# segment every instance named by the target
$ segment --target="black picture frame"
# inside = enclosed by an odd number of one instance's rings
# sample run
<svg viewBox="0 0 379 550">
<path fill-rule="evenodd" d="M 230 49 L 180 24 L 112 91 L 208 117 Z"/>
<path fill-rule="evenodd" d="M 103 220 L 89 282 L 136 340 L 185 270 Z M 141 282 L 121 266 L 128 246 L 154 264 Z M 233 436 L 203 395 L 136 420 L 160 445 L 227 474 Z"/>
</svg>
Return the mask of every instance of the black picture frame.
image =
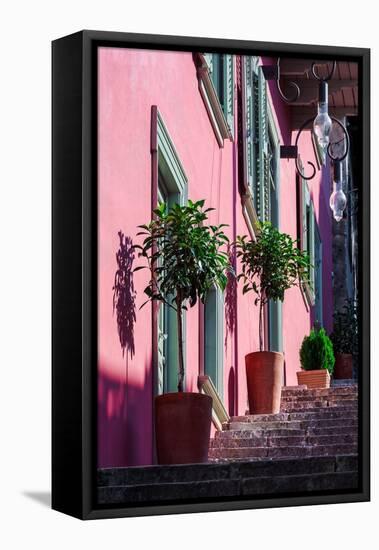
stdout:
<svg viewBox="0 0 379 550">
<path fill-rule="evenodd" d="M 370 50 L 366 49 L 172 36 L 166 36 L 85 30 L 52 42 L 52 183 L 53 187 L 52 206 L 53 221 L 52 278 L 52 498 L 53 509 L 84 519 L 292 506 L 368 501 L 370 497 Z M 361 298 L 360 325 L 359 412 L 359 461 L 360 485 L 358 491 L 335 494 L 309 494 L 235 500 L 222 499 L 210 502 L 157 504 L 126 507 L 101 507 L 96 505 L 96 435 L 97 279 L 96 269 L 97 199 L 96 193 L 97 167 L 96 51 L 99 45 L 168 50 L 225 52 L 253 55 L 259 52 L 280 56 L 324 59 L 355 60 L 359 67 L 359 121 L 361 132 L 361 181 L 359 211 L 359 290 Z"/>
</svg>

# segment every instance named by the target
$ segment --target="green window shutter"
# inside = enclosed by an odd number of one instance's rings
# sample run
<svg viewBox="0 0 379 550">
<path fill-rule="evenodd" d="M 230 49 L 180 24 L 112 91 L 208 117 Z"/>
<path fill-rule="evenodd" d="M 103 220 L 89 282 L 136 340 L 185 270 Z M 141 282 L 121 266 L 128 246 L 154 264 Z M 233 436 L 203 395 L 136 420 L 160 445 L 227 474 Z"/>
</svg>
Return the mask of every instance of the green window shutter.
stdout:
<svg viewBox="0 0 379 550">
<path fill-rule="evenodd" d="M 315 318 L 316 322 L 318 322 L 320 326 L 323 326 L 323 301 L 322 278 L 322 243 L 320 238 L 320 234 L 318 228 L 317 223 L 315 223 L 315 263 L 314 261 L 315 269 Z"/>
<path fill-rule="evenodd" d="M 312 294 L 314 294 L 315 284 L 315 238 L 316 224 L 314 207 L 306 180 L 302 180 L 302 220 L 301 218 L 302 226 L 302 249 L 308 254 L 310 263 L 309 276 L 309 285 Z"/>
<path fill-rule="evenodd" d="M 264 221 L 271 221 L 270 202 L 270 159 L 267 151 L 263 149 L 263 215 L 262 217 Z"/>
<path fill-rule="evenodd" d="M 258 77 L 258 97 L 259 119 L 259 162 L 258 179 L 260 190 L 260 197 L 262 198 L 258 214 L 261 220 L 265 221 L 269 219 L 269 164 L 270 160 L 268 154 L 268 126 L 267 103 L 267 94 L 266 81 L 261 68 L 259 68 Z"/>
<path fill-rule="evenodd" d="M 223 297 L 222 293 L 218 288 L 214 287 L 209 290 L 207 295 L 204 307 L 204 372 L 211 378 L 214 386 L 222 399 L 223 387 Z"/>
<path fill-rule="evenodd" d="M 310 224 L 309 230 L 310 236 L 309 241 L 310 245 L 310 249 L 309 251 L 311 267 L 310 274 L 310 283 L 313 294 L 315 290 L 315 215 L 313 203 L 314 202 L 310 201 Z"/>
<path fill-rule="evenodd" d="M 224 103 L 223 107 L 226 118 L 231 134 L 234 135 L 234 69 L 233 56 L 229 54 L 225 54 L 224 57 Z"/>
<path fill-rule="evenodd" d="M 248 185 L 254 199 L 254 189 L 253 185 L 254 177 L 254 173 L 253 147 L 254 149 L 253 138 L 254 133 L 253 124 L 253 106 L 252 65 L 252 57 L 245 57 L 243 65 L 244 75 L 244 85 L 245 107 L 245 152 L 244 150 L 246 161 L 246 177 Z"/>
<path fill-rule="evenodd" d="M 308 229 L 307 226 L 307 208 L 310 200 L 308 187 L 306 181 L 302 178 L 302 197 L 301 220 L 301 228 L 302 240 L 301 244 L 302 248 L 305 252 L 309 253 L 308 248 L 308 238 L 307 233 Z"/>
<path fill-rule="evenodd" d="M 210 75 L 212 75 L 213 69 L 213 54 L 211 53 L 205 53 L 204 56 L 204 58 L 208 66 L 209 71 Z"/>
<path fill-rule="evenodd" d="M 252 73 L 252 101 L 253 133 L 252 137 L 253 149 L 253 193 L 254 203 L 258 217 L 260 217 L 261 207 L 260 178 L 260 114 L 259 105 L 259 82 L 258 73 L 254 70 Z"/>
</svg>

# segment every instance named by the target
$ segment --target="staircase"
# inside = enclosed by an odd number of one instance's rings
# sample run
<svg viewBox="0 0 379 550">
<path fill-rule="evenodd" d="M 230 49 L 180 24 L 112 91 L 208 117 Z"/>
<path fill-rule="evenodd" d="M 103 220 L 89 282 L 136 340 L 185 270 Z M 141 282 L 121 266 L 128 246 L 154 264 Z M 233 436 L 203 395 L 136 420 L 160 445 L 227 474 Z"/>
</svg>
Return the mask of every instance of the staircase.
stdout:
<svg viewBox="0 0 379 550">
<path fill-rule="evenodd" d="M 316 389 L 310 390 L 300 386 L 283 388 L 281 413 L 274 415 L 251 415 L 232 417 L 215 436 L 211 442 L 208 464 L 199 464 L 99 469 L 98 474 L 97 492 L 99 504 L 130 505 L 146 502 L 150 504 L 177 502 L 181 500 L 197 502 L 223 498 L 304 493 L 323 491 L 340 491 L 353 490 L 358 487 L 358 465 L 357 444 L 358 430 L 357 385 L 339 385 L 325 390 Z"/>
<path fill-rule="evenodd" d="M 315 491 L 325 491 L 352 490 L 358 486 L 357 470 L 359 461 L 356 455 L 330 457 L 326 456 L 274 460 L 265 458 L 254 461 L 228 461 L 216 463 L 166 466 L 153 466 L 122 468 L 107 468 L 98 470 L 98 480 L 97 495 L 99 504 L 128 505 L 143 503 L 153 504 L 195 499 L 196 502 L 230 497 L 239 498 L 258 495 L 294 494 Z"/>
<path fill-rule="evenodd" d="M 357 384 L 345 386 L 340 385 L 325 389 L 308 389 L 300 386 L 292 387 L 284 387 L 282 391 L 281 410 L 279 414 L 249 415 L 232 417 L 228 423 L 223 425 L 223 430 L 216 432 L 215 437 L 211 442 L 208 460 L 215 462 L 234 460 L 248 460 L 253 461 L 265 459 L 300 458 L 328 456 L 333 457 L 341 455 L 357 455 L 358 431 L 358 417 Z"/>
</svg>

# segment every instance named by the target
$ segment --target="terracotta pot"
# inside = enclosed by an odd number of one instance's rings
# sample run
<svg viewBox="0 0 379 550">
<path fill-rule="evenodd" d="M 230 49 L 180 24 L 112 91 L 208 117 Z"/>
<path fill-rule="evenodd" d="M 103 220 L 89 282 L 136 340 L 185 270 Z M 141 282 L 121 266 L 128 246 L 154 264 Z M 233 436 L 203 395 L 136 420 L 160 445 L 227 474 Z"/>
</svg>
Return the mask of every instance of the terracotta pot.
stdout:
<svg viewBox="0 0 379 550">
<path fill-rule="evenodd" d="M 315 388 L 330 388 L 330 377 L 329 373 L 327 369 L 320 369 L 316 370 L 307 370 L 298 371 L 297 373 L 298 385 L 306 385 L 308 389 Z"/>
<path fill-rule="evenodd" d="M 281 390 L 283 382 L 283 374 L 284 358 L 282 353 L 264 351 L 251 353 L 245 356 L 249 409 L 250 414 L 274 414 L 280 412 Z"/>
<path fill-rule="evenodd" d="M 336 379 L 351 379 L 353 376 L 353 358 L 351 354 L 337 353 L 335 355 L 335 363 L 334 367 L 333 376 Z"/>
<path fill-rule="evenodd" d="M 155 422 L 157 457 L 159 464 L 183 464 L 207 462 L 208 457 L 212 411 L 212 398 L 206 394 L 182 392 L 180 393 L 169 393 L 157 396 L 155 400 Z"/>
</svg>

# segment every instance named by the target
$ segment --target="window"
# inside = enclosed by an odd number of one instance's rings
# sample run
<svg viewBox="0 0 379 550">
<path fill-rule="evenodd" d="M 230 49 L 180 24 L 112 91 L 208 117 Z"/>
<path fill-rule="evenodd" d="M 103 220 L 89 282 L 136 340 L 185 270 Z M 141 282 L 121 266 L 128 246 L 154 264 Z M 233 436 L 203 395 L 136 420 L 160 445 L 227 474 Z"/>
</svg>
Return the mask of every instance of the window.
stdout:
<svg viewBox="0 0 379 550">
<path fill-rule="evenodd" d="M 323 304 L 322 281 L 322 244 L 318 227 L 317 223 L 315 221 L 315 241 L 314 250 L 315 248 L 314 268 L 315 276 L 314 274 L 315 284 L 315 294 L 314 317 L 314 322 L 317 323 L 320 327 L 323 326 Z"/>
<path fill-rule="evenodd" d="M 299 178 L 300 194 L 301 199 L 300 204 L 300 241 L 301 249 L 307 253 L 309 258 L 309 275 L 308 280 L 303 281 L 303 286 L 309 305 L 314 307 L 315 303 L 315 242 L 316 224 L 314 208 L 306 180 Z"/>
<path fill-rule="evenodd" d="M 204 306 L 204 373 L 210 377 L 221 399 L 223 391 L 223 296 L 221 291 L 214 286 L 208 293 Z"/>
<path fill-rule="evenodd" d="M 214 54 L 204 54 L 204 57 L 208 66 L 208 70 L 219 101 L 230 131 L 233 136 L 234 132 L 234 99 L 233 56 L 229 54 Z"/>
<path fill-rule="evenodd" d="M 262 221 L 270 219 L 270 169 L 273 170 L 277 159 L 272 156 L 273 150 L 269 132 L 267 93 L 266 82 L 262 70 L 258 65 L 258 57 L 243 57 L 243 92 L 244 148 L 244 156 L 245 176 L 252 198 L 257 218 Z M 271 184 L 276 182 L 271 178 Z"/>
<path fill-rule="evenodd" d="M 157 118 L 158 169 L 158 202 L 165 202 L 168 208 L 176 203 L 185 204 L 187 197 L 187 178 L 175 148 L 162 119 L 158 111 Z M 178 378 L 177 360 L 178 354 L 177 322 L 175 311 L 165 304 L 160 304 L 158 315 L 158 329 L 157 374 L 157 386 L 156 390 L 158 394 L 177 390 Z M 185 347 L 185 315 L 183 321 L 183 338 Z"/>
<path fill-rule="evenodd" d="M 206 109 L 220 147 L 223 147 L 224 139 L 233 139 L 234 133 L 234 56 L 227 54 L 216 54 L 211 53 L 203 55 L 197 54 L 197 73 L 199 84 L 199 89 L 203 99 Z"/>
</svg>

